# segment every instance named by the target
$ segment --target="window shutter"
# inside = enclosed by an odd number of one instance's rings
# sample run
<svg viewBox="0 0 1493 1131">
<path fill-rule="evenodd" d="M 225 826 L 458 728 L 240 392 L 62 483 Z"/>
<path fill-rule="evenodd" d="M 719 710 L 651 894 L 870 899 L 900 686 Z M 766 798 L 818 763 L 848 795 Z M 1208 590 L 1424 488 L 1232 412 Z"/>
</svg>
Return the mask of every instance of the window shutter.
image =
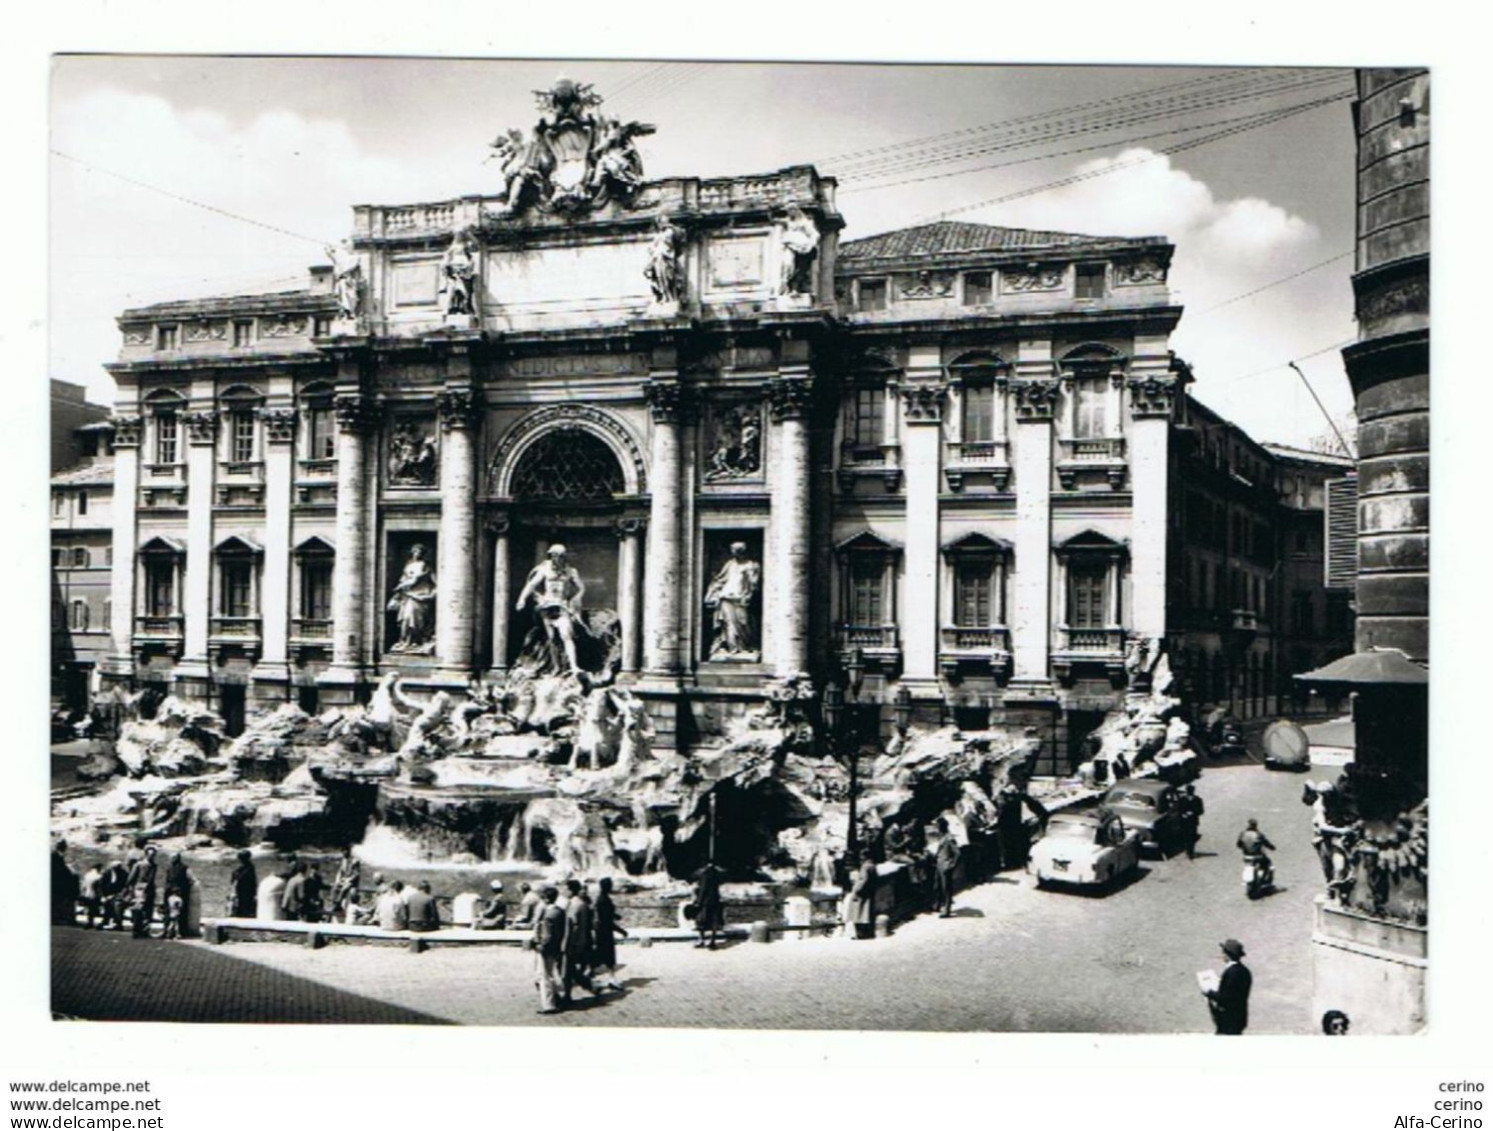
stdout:
<svg viewBox="0 0 1493 1131">
<path fill-rule="evenodd" d="M 1325 514 L 1326 533 L 1325 586 L 1330 589 L 1354 589 L 1358 568 L 1357 545 L 1357 522 L 1358 494 L 1356 474 L 1341 479 L 1329 480 L 1325 483 L 1327 502 Z"/>
</svg>

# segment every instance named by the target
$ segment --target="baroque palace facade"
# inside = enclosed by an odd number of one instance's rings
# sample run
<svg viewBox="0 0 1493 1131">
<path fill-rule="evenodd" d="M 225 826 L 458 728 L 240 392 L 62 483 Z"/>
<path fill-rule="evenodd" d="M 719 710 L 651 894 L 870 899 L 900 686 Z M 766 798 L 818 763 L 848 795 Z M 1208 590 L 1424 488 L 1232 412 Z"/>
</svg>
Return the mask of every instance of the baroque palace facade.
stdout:
<svg viewBox="0 0 1493 1131">
<path fill-rule="evenodd" d="M 235 728 L 247 710 L 293 700 L 310 709 L 358 700 L 390 669 L 412 687 L 463 692 L 474 674 L 501 678 L 545 622 L 528 582 L 558 544 L 585 591 L 574 604 L 594 631 L 604 624 L 621 651 L 619 677 L 645 698 L 663 744 L 687 750 L 760 701 L 773 677 L 835 675 L 852 648 L 865 660 L 862 722 L 890 726 L 892 698 L 905 686 L 918 719 L 1039 726 L 1055 767 L 1070 761 L 1070 727 L 1122 701 L 1127 638 L 1168 636 L 1169 520 L 1187 369 L 1167 348 L 1182 311 L 1167 294 L 1171 245 L 1163 238 L 1103 238 L 942 221 L 841 244 L 834 182 L 806 166 L 746 178 L 644 180 L 632 139 L 652 128 L 607 118 L 587 86 L 562 82 L 539 99 L 544 114 L 528 142 L 515 130 L 498 143 L 503 192 L 431 204 L 355 207 L 353 236 L 296 292 L 166 303 L 123 312 L 116 377 L 112 637 L 104 681 L 152 684 L 215 706 Z"/>
</svg>

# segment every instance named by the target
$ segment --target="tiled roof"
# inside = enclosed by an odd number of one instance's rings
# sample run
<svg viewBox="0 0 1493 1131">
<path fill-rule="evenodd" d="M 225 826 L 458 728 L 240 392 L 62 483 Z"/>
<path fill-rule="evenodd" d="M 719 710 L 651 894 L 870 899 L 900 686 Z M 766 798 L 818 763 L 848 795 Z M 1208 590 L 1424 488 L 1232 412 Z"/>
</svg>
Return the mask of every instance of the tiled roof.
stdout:
<svg viewBox="0 0 1493 1131">
<path fill-rule="evenodd" d="M 53 475 L 50 481 L 53 486 L 69 486 L 93 484 L 111 484 L 113 480 L 113 458 L 100 459 L 96 458 L 89 461 L 61 471 Z"/>
<path fill-rule="evenodd" d="M 940 221 L 931 223 L 841 243 L 838 253 L 841 260 L 897 259 L 941 254 L 988 251 L 1014 251 L 1056 248 L 1077 248 L 1126 242 L 1145 243 L 1166 241 L 1159 237 L 1136 238 L 1132 237 L 1100 236 L 1011 228 L 961 221 Z"/>
</svg>

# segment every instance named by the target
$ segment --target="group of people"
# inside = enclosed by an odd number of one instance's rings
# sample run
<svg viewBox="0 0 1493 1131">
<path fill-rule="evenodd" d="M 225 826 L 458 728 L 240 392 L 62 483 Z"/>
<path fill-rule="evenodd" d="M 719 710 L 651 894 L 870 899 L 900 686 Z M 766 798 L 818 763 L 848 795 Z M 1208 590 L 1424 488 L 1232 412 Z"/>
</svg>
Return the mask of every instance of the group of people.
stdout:
<svg viewBox="0 0 1493 1131">
<path fill-rule="evenodd" d="M 80 909 L 88 929 L 125 930 L 127 924 L 134 938 L 148 937 L 153 922 L 159 914 L 164 938 L 181 937 L 194 881 L 180 853 L 172 853 L 164 871 L 158 866 L 158 847 L 139 838 L 126 858 L 91 862 L 80 876 L 66 860 L 67 842 L 61 839 L 55 843 L 51 864 L 51 917 L 54 925 L 77 925 Z"/>
<path fill-rule="evenodd" d="M 566 880 L 566 901 L 561 906 L 559 888 L 548 884 L 540 889 L 532 923 L 532 935 L 525 945 L 534 953 L 540 1014 L 553 1014 L 572 1003 L 573 990 L 577 985 L 596 997 L 606 990 L 619 991 L 624 989 L 617 980 L 616 938 L 627 934 L 618 917 L 611 893 L 611 878 L 600 879 L 594 897 L 580 880 Z"/>
</svg>

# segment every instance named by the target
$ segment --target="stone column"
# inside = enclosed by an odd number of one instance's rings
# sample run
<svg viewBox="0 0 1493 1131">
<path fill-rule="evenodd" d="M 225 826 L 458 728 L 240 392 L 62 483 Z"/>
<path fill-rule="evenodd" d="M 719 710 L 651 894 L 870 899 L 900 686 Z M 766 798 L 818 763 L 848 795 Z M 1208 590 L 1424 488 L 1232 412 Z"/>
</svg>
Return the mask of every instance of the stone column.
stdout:
<svg viewBox="0 0 1493 1131">
<path fill-rule="evenodd" d="M 438 539 L 438 560 L 436 632 L 436 654 L 443 677 L 464 682 L 472 673 L 475 614 L 478 604 L 476 590 L 476 530 L 474 433 L 476 426 L 476 396 L 470 387 L 448 388 L 438 399 L 443 437 L 440 467 L 442 510 Z"/>
<path fill-rule="evenodd" d="M 939 504 L 943 407 L 948 388 L 942 378 L 938 345 L 912 345 L 906 379 L 901 386 L 905 483 L 905 576 L 898 615 L 903 655 L 903 676 L 914 694 L 938 694 L 937 656 L 940 620 L 939 597 Z"/>
<path fill-rule="evenodd" d="M 333 662 L 321 681 L 334 685 L 354 685 L 362 680 L 365 657 L 364 631 L 365 565 L 368 544 L 367 449 L 375 415 L 370 399 L 364 393 L 342 393 L 336 397 L 335 408 L 339 431 L 337 446 L 336 549 L 333 577 Z"/>
<path fill-rule="evenodd" d="M 264 433 L 265 511 L 263 576 L 260 589 L 261 657 L 253 672 L 256 699 L 282 699 L 289 679 L 288 638 L 291 609 L 291 506 L 293 487 L 292 457 L 296 423 L 295 409 L 281 404 L 262 407 L 259 414 Z"/>
<path fill-rule="evenodd" d="M 646 526 L 646 520 L 634 516 L 618 520 L 617 528 L 619 536 L 618 581 L 618 611 L 622 648 L 621 672 L 626 673 L 637 673 L 641 666 L 641 598 L 643 590 L 643 532 Z"/>
<path fill-rule="evenodd" d="M 682 492 L 681 473 L 681 387 L 673 374 L 656 375 L 644 388 L 653 419 L 650 459 L 650 512 L 648 524 L 646 597 L 644 604 L 644 672 L 650 676 L 677 676 L 681 669 L 680 624 L 684 578 L 681 537 Z"/>
<path fill-rule="evenodd" d="M 1114 622 L 1146 637 L 1162 637 L 1166 633 L 1168 482 L 1168 448 L 1172 413 L 1178 389 L 1177 377 L 1172 374 L 1164 336 L 1153 341 L 1138 337 L 1129 375 L 1130 412 L 1128 456 L 1132 493 L 1131 570 L 1131 609 Z"/>
<path fill-rule="evenodd" d="M 1053 415 L 1060 384 L 1052 374 L 1049 343 L 1023 344 L 1012 387 L 1016 400 L 1016 425 L 1013 458 L 1016 504 L 1012 624 L 1013 681 L 1048 682 L 1053 620 L 1051 504 Z"/>
<path fill-rule="evenodd" d="M 138 567 L 138 518 L 139 445 L 141 441 L 142 419 L 139 415 L 118 415 L 113 418 L 114 430 L 114 467 L 111 587 L 111 653 L 104 666 L 106 674 L 120 680 L 130 679 L 134 674 L 133 635 L 136 614 L 136 582 Z"/>
<path fill-rule="evenodd" d="M 764 654 L 772 654 L 775 674 L 781 677 L 807 671 L 810 612 L 810 444 L 807 418 L 812 400 L 813 378 L 807 369 L 784 369 L 768 386 L 772 415 L 777 431 L 776 462 L 772 470 L 772 558 L 768 575 L 774 592 L 773 620 L 764 640 Z"/>
<path fill-rule="evenodd" d="M 510 606 L 510 581 L 509 520 L 506 516 L 489 521 L 488 529 L 494 536 L 494 553 L 492 579 L 491 642 L 492 653 L 490 673 L 495 680 L 506 672 L 509 641 L 509 622 L 513 611 Z"/>
<path fill-rule="evenodd" d="M 184 622 L 184 652 L 172 675 L 180 694 L 189 699 L 204 700 L 208 694 L 209 667 L 208 640 L 210 620 L 212 616 L 212 514 L 216 452 L 219 418 L 216 412 L 206 408 L 186 412 L 183 417 L 187 435 L 187 555 L 180 599 Z"/>
</svg>

